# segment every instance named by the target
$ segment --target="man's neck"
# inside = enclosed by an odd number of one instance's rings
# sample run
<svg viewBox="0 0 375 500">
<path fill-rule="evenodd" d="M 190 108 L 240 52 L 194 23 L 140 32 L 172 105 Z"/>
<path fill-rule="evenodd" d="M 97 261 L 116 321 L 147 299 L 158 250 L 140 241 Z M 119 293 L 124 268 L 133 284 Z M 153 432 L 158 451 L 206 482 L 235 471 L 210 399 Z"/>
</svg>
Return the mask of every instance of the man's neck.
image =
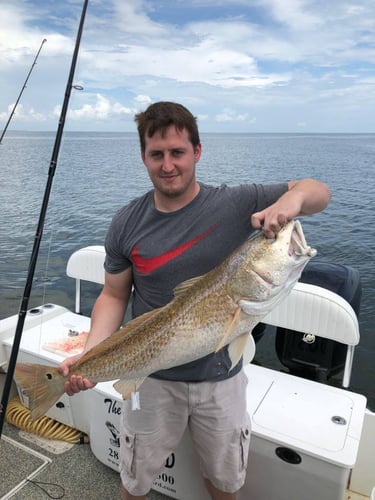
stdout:
<svg viewBox="0 0 375 500">
<path fill-rule="evenodd" d="M 192 201 L 193 201 L 198 194 L 200 190 L 200 186 L 198 182 L 195 182 L 191 189 L 184 193 L 178 196 L 169 196 L 159 192 L 160 191 L 154 191 L 154 204 L 156 209 L 162 212 L 173 212 L 179 210 L 184 207 L 188 205 Z"/>
</svg>

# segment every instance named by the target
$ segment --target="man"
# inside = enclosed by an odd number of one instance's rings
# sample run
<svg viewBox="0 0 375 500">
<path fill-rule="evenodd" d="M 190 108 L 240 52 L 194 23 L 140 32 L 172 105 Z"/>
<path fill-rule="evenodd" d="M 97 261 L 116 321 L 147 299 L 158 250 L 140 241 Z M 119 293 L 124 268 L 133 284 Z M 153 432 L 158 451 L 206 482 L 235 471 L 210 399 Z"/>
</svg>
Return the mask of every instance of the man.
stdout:
<svg viewBox="0 0 375 500">
<path fill-rule="evenodd" d="M 251 185 L 211 187 L 197 182 L 195 168 L 201 156 L 201 146 L 196 120 L 186 108 L 177 103 L 160 102 L 149 106 L 147 110 L 136 115 L 142 158 L 154 187 L 151 191 L 129 203 L 115 215 L 106 238 L 105 284 L 93 308 L 90 333 L 85 348 L 85 352 L 120 328 L 131 294 L 133 317 L 166 304 L 173 298 L 173 288 L 182 281 L 207 272 L 222 261 L 231 251 L 242 243 L 254 229 L 262 229 L 267 237 L 273 238 L 288 221 L 299 215 L 309 214 L 325 209 L 330 199 L 330 191 L 324 183 L 310 179 L 270 185 Z M 245 479 L 250 430 L 250 423 L 246 408 L 246 377 L 242 369 L 242 361 L 229 372 L 230 364 L 227 347 L 218 352 L 187 364 L 152 374 L 139 389 L 140 411 L 132 411 L 129 402 L 124 403 L 121 437 L 121 464 L 122 496 L 124 500 L 145 499 L 155 476 L 162 468 L 167 457 L 177 446 L 188 424 L 201 464 L 201 471 L 212 500 L 234 500 Z M 70 395 L 93 386 L 93 382 L 73 374 L 66 386 L 66 392 Z M 66 359 L 60 366 L 61 373 L 68 375 L 70 366 L 79 356 Z"/>
</svg>

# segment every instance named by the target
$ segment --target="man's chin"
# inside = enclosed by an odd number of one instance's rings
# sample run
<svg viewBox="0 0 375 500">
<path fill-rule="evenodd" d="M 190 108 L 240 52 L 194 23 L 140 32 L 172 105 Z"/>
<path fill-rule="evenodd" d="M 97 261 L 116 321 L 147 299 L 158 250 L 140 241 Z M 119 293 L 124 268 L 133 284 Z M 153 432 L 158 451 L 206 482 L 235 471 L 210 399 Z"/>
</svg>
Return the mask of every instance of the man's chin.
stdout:
<svg viewBox="0 0 375 500">
<path fill-rule="evenodd" d="M 164 185 L 160 188 L 159 186 L 159 190 L 161 194 L 167 197 L 174 198 L 176 198 L 184 194 L 185 190 L 183 188 L 175 186 L 166 186 Z"/>
<path fill-rule="evenodd" d="M 175 199 L 179 197 L 183 194 L 183 192 L 179 190 L 166 190 L 161 193 L 166 197 L 167 197 L 171 199 Z"/>
</svg>

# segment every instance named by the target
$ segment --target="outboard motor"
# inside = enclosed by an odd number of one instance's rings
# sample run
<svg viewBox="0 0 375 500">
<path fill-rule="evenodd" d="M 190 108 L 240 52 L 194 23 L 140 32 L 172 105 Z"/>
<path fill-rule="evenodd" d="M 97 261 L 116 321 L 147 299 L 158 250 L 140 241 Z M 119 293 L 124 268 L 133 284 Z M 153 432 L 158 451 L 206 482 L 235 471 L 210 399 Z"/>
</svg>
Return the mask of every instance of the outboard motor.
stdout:
<svg viewBox="0 0 375 500">
<path fill-rule="evenodd" d="M 345 363 L 347 346 L 333 340 L 316 337 L 312 343 L 306 343 L 304 334 L 282 328 L 277 328 L 275 341 L 276 353 L 281 363 L 288 369 L 291 374 L 323 382 L 343 370 Z M 310 261 L 305 268 L 299 281 L 315 285 L 329 290 L 343 297 L 352 307 L 357 316 L 359 316 L 362 287 L 358 270 L 347 266 L 321 262 Z"/>
</svg>

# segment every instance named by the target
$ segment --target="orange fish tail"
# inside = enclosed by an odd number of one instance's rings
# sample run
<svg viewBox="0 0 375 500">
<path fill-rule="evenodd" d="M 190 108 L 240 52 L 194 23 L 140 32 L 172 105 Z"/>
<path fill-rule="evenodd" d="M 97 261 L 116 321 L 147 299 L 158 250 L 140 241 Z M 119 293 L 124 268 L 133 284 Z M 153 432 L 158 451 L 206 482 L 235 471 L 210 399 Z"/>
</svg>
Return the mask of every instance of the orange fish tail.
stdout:
<svg viewBox="0 0 375 500">
<path fill-rule="evenodd" d="M 65 392 L 65 379 L 60 373 L 57 368 L 45 365 L 32 364 L 26 363 L 17 363 L 15 370 L 14 377 L 18 386 L 22 392 L 29 399 L 29 408 L 31 411 L 31 420 L 36 420 L 45 414 Z"/>
</svg>

